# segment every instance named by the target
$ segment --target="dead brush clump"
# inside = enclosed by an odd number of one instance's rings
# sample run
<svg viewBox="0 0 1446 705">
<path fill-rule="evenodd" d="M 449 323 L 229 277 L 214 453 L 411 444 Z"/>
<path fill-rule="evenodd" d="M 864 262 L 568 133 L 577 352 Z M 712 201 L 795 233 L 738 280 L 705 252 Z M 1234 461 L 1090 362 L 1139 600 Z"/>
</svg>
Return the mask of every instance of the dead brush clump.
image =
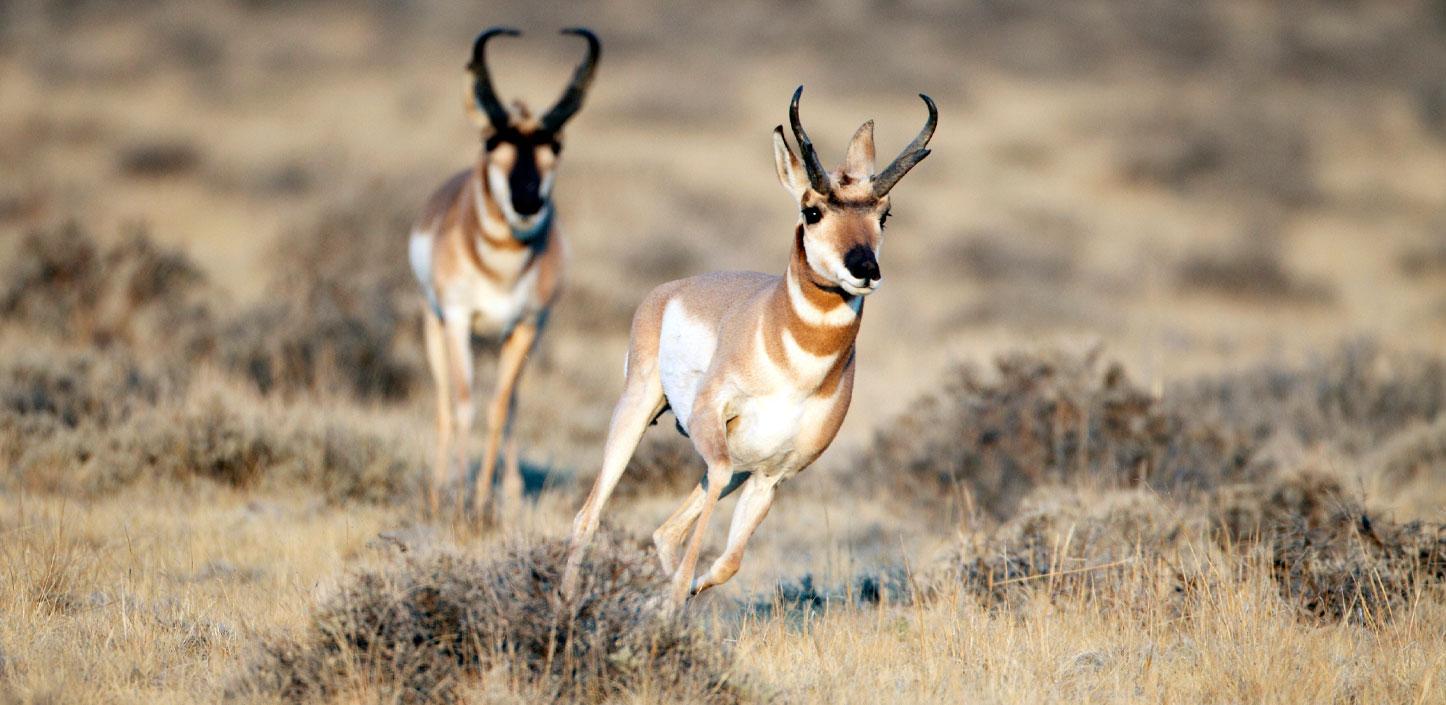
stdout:
<svg viewBox="0 0 1446 705">
<path fill-rule="evenodd" d="M 333 503 L 364 501 L 382 504 L 400 501 L 412 495 L 416 461 L 398 441 L 340 423 L 276 420 L 234 412 L 219 398 L 187 408 L 154 409 L 123 424 L 99 428 L 89 427 L 58 433 L 40 442 L 29 443 L 14 465 L 13 481 L 35 491 L 93 496 L 111 493 L 146 481 L 186 485 L 200 480 L 238 488 L 268 487 L 274 489 L 309 487 Z"/>
<path fill-rule="evenodd" d="M 153 348 L 163 347 L 194 355 L 208 347 L 212 320 L 204 275 L 185 254 L 156 244 L 143 228 L 134 228 L 115 244 L 102 247 L 74 222 L 51 231 L 34 230 L 20 239 L 0 271 L 0 322 L 19 324 L 55 337 L 104 345 L 116 342 Z"/>
<path fill-rule="evenodd" d="M 249 380 L 264 393 L 313 392 L 339 388 L 361 398 L 402 399 L 410 394 L 423 374 L 419 341 L 408 341 L 405 336 L 417 337 L 416 304 L 421 301 L 408 268 L 396 266 L 405 242 L 396 235 L 408 229 L 408 209 L 392 205 L 390 199 L 374 194 L 324 216 L 315 227 L 285 238 L 273 255 L 276 273 L 270 289 L 277 297 L 241 312 L 230 319 L 219 333 L 218 358 L 222 365 Z"/>
<path fill-rule="evenodd" d="M 1209 518 L 1217 539 L 1237 553 L 1259 548 L 1268 558 L 1271 572 L 1284 598 L 1298 606 L 1304 616 L 1327 622 L 1379 623 L 1409 610 L 1412 603 L 1428 590 L 1439 594 L 1446 580 L 1446 526 L 1419 522 L 1398 523 L 1373 513 L 1349 496 L 1335 479 L 1304 472 L 1267 485 L 1224 489 L 1212 498 Z"/>
<path fill-rule="evenodd" d="M 1165 399 L 1175 413 L 1189 413 L 1210 424 L 1227 424 L 1259 442 L 1283 435 L 1304 445 L 1328 444 L 1350 456 L 1368 451 L 1403 429 L 1438 418 L 1446 408 L 1446 360 L 1436 356 L 1391 352 L 1369 341 L 1358 341 L 1298 367 L 1263 365 L 1234 374 L 1199 379 L 1169 390 Z"/>
<path fill-rule="evenodd" d="M 1278 247 L 1262 241 L 1261 237 L 1254 237 L 1221 250 L 1199 251 L 1189 254 L 1177 264 L 1175 276 L 1178 287 L 1187 292 L 1199 292 L 1258 302 L 1280 302 L 1299 305 L 1329 305 L 1335 301 L 1336 293 L 1328 281 L 1299 275 L 1288 268 Z"/>
<path fill-rule="evenodd" d="M 876 435 L 873 447 L 860 458 L 846 481 L 867 485 L 935 507 L 960 510 L 969 505 L 1000 519 L 1011 516 L 1023 496 L 1036 486 L 1079 482 L 1107 486 L 1148 485 L 1159 488 L 1201 488 L 1232 481 L 1247 475 L 1252 449 L 1247 440 L 1216 424 L 1203 423 L 1190 415 L 1166 411 L 1152 396 L 1132 384 L 1118 365 L 1102 366 L 1097 352 L 1081 355 L 1015 353 L 998 358 L 992 378 L 971 365 L 955 368 L 939 391 L 930 394 Z"/>
<path fill-rule="evenodd" d="M 741 700 L 740 686 L 729 671 L 728 650 L 687 618 L 669 615 L 661 605 L 667 580 L 644 553 L 604 540 L 591 549 L 577 603 L 564 603 L 557 588 L 566 551 L 563 541 L 508 548 L 500 557 L 484 562 L 446 551 L 412 557 L 392 569 L 362 573 L 319 607 L 301 639 L 270 642 L 231 689 L 234 700 L 262 694 L 289 702 L 310 702 L 362 690 L 382 702 L 455 703 L 477 693 L 540 702 L 603 702 L 624 694 L 651 694 L 659 701 L 729 703 Z"/>
</svg>

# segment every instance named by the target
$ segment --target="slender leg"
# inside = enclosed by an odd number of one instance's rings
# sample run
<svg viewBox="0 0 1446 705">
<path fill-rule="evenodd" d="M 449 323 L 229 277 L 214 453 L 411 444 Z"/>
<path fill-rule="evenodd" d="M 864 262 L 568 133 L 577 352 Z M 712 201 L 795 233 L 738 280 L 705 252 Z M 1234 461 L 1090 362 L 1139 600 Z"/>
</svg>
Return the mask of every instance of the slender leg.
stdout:
<svg viewBox="0 0 1446 705">
<path fill-rule="evenodd" d="M 690 529 L 700 513 L 706 493 L 701 483 L 679 507 L 653 534 L 654 543 L 663 570 L 670 575 L 676 571 L 678 564 L 677 554 Z M 719 498 L 725 498 L 741 486 L 747 486 L 751 472 L 735 472 Z"/>
<path fill-rule="evenodd" d="M 448 372 L 447 376 L 451 389 L 453 428 L 451 442 L 453 448 L 451 459 L 457 469 L 454 477 L 466 478 L 469 462 L 468 443 L 475 412 L 473 397 L 473 362 L 470 345 L 470 320 L 465 312 L 448 310 L 443 323 Z M 458 509 L 462 509 L 464 498 L 463 493 L 458 494 Z"/>
<path fill-rule="evenodd" d="M 440 509 L 440 492 L 447 479 L 450 467 L 453 424 L 451 413 L 451 393 L 448 382 L 448 363 L 442 322 L 428 306 L 424 305 L 424 336 L 427 358 L 435 384 L 437 404 L 437 443 L 432 476 L 428 485 L 428 508 L 431 515 L 436 518 Z"/>
<path fill-rule="evenodd" d="M 621 477 L 643 433 L 652 419 L 660 412 L 665 403 L 660 382 L 655 369 L 643 369 L 644 365 L 635 363 L 629 373 L 624 391 L 614 410 L 604 450 L 603 464 L 592 489 L 574 521 L 570 548 L 562 579 L 563 594 L 570 598 L 575 596 L 579 568 L 586 548 L 598 527 L 602 510 Z"/>
<path fill-rule="evenodd" d="M 707 572 L 693 583 L 692 591 L 695 595 L 730 580 L 739 569 L 747 543 L 768 512 L 775 497 L 776 478 L 754 477 L 744 488 L 737 505 L 729 531 L 728 544 L 723 554 L 718 557 Z"/>
<path fill-rule="evenodd" d="M 529 355 L 537 338 L 538 328 L 535 321 L 526 321 L 516 325 L 502 344 L 498 366 L 498 381 L 488 410 L 486 443 L 474 495 L 473 509 L 478 518 L 482 516 L 488 506 L 496 464 L 503 444 L 504 434 L 510 437 L 511 417 L 516 399 L 516 385 Z"/>
<path fill-rule="evenodd" d="M 700 484 L 653 534 L 654 544 L 662 567 L 665 573 L 672 575 L 678 567 L 677 551 L 686 536 L 687 532 L 701 511 L 706 492 Z"/>
<path fill-rule="evenodd" d="M 673 576 L 672 603 L 675 607 L 681 607 L 691 592 L 692 581 L 703 538 L 713 511 L 731 474 L 731 471 L 725 462 L 711 465 L 708 471 L 709 481 L 687 549 Z"/>
</svg>

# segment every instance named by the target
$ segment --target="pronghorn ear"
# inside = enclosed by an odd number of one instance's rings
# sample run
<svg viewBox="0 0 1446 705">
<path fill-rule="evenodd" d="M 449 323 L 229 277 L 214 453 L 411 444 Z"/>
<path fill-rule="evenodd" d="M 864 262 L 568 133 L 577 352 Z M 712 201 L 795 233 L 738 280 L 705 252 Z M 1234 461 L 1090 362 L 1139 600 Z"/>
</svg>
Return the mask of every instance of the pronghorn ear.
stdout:
<svg viewBox="0 0 1446 705">
<path fill-rule="evenodd" d="M 874 120 L 869 120 L 858 128 L 849 145 L 845 159 L 844 172 L 855 181 L 863 182 L 869 180 L 874 174 L 875 155 L 874 142 Z"/>
<path fill-rule="evenodd" d="M 781 124 L 773 132 L 773 141 L 776 170 L 779 180 L 786 190 L 797 199 L 801 199 L 809 185 L 807 179 L 803 172 L 803 166 L 800 160 L 793 152 L 785 140 Z"/>
<path fill-rule="evenodd" d="M 489 119 L 478 104 L 474 92 L 474 79 L 469 72 L 465 77 L 464 90 L 464 110 L 469 121 L 478 129 L 485 129 L 491 124 Z"/>
</svg>

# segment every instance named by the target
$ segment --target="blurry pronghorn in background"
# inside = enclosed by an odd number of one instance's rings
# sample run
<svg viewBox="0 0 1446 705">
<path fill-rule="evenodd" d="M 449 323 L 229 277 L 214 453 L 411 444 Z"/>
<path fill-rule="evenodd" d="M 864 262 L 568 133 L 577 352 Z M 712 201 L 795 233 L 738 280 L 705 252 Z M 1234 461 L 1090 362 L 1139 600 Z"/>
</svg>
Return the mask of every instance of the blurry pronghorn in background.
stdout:
<svg viewBox="0 0 1446 705">
<path fill-rule="evenodd" d="M 434 513 L 438 510 L 441 487 L 451 478 L 465 478 L 467 470 L 466 440 L 474 419 L 472 333 L 500 334 L 502 340 L 495 391 L 488 408 L 486 442 L 473 497 L 478 516 L 486 509 L 499 452 L 505 443 L 507 456 L 503 484 L 508 507 L 519 499 L 522 487 L 517 449 L 510 430 L 518 380 L 561 287 L 564 245 L 559 235 L 551 195 L 561 150 L 563 126 L 581 107 L 601 52 L 598 38 L 586 28 L 564 29 L 587 40 L 588 52 L 559 101 L 541 117 L 534 117 L 520 101 L 509 112 L 495 94 L 485 59 L 485 46 L 492 37 L 520 35 L 514 28 L 490 28 L 475 38 L 471 56 L 469 113 L 482 125 L 483 148 L 475 165 L 451 177 L 428 201 L 410 234 L 410 262 L 426 297 L 424 330 L 428 360 L 437 388 L 438 446 L 428 500 Z"/>
<path fill-rule="evenodd" d="M 673 603 L 729 580 L 738 570 L 747 542 L 773 503 L 776 486 L 811 464 L 832 443 L 850 403 L 855 366 L 854 347 L 865 298 L 882 282 L 877 257 L 890 207 L 889 192 L 908 171 L 930 153 L 926 147 L 938 121 L 934 101 L 920 94 L 928 109 L 927 122 L 911 144 L 881 172 L 875 172 L 872 120 L 857 129 L 841 169 L 826 172 L 798 117 L 799 86 L 790 104 L 790 121 L 803 161 L 790 150 L 780 126 L 774 129 L 773 142 L 777 174 L 800 210 L 791 259 L 783 277 L 751 272 L 712 273 L 664 284 L 647 295 L 634 316 L 625 368 L 625 389 L 614 410 L 598 479 L 575 520 L 562 589 L 574 594 L 582 556 L 599 523 L 600 515 L 647 426 L 669 408 L 708 466 L 701 484 L 653 535 L 663 569 L 673 574 Z M 714 506 L 725 495 L 742 487 L 724 552 L 701 577 L 693 578 L 700 545 Z M 677 555 L 690 528 L 696 524 L 684 555 Z"/>
</svg>

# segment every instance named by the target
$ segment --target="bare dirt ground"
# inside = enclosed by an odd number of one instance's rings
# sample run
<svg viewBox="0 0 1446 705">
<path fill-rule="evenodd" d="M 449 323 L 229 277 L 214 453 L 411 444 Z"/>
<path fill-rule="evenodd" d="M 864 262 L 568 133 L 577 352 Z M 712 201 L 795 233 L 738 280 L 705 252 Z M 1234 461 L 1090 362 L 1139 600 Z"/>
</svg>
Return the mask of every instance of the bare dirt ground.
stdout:
<svg viewBox="0 0 1446 705">
<path fill-rule="evenodd" d="M 418 702 L 1446 702 L 1446 119 L 1446 6 L 1439 2 L 839 2 L 454 6 L 424 1 L 0 2 L 0 702 Z M 648 534 L 685 494 L 699 467 L 666 422 L 653 430 L 608 517 L 613 534 L 594 558 L 588 608 L 564 609 L 551 597 L 559 543 L 594 472 L 619 377 L 631 307 L 656 283 L 712 269 L 783 270 L 795 215 L 773 176 L 768 134 L 802 82 L 805 120 L 827 161 L 863 119 L 876 119 L 881 154 L 903 147 L 924 118 L 915 93 L 930 93 L 942 113 L 931 156 L 899 186 L 881 263 L 887 284 L 868 301 L 854 403 L 835 447 L 784 490 L 733 582 L 695 602 L 680 622 L 659 617 Z M 519 425 L 532 492 L 521 516 L 503 527 L 428 521 L 418 507 L 434 423 L 404 234 L 429 190 L 477 156 L 478 136 L 463 116 L 465 50 L 477 29 L 502 22 L 529 32 L 494 49 L 500 92 L 549 105 L 581 50 L 554 29 L 587 24 L 605 41 L 597 84 L 569 132 L 557 197 L 570 252 L 569 287 L 525 380 Z"/>
</svg>

